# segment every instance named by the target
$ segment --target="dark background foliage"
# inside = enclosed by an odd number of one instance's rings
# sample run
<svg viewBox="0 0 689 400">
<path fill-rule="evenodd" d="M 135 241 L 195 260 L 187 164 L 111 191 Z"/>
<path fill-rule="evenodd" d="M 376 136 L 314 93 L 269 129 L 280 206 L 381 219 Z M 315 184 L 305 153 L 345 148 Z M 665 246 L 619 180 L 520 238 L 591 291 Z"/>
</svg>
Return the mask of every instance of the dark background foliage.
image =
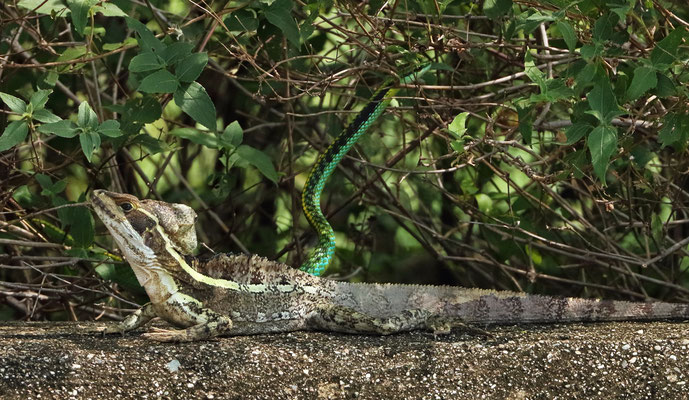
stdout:
<svg viewBox="0 0 689 400">
<path fill-rule="evenodd" d="M 301 211 L 300 192 L 312 163 L 383 81 L 420 60 L 434 65 L 419 84 L 409 85 L 339 167 L 325 191 L 322 205 L 336 231 L 339 246 L 329 275 L 349 280 L 449 284 L 576 296 L 687 301 L 689 292 L 687 145 L 689 133 L 689 6 L 683 1 L 592 0 L 527 2 L 508 0 L 464 1 L 348 2 L 276 0 L 198 3 L 171 1 L 20 0 L 0 4 L 0 98 L 3 104 L 0 128 L 0 319 L 119 318 L 119 311 L 146 298 L 101 225 L 82 203 L 89 189 L 102 188 L 191 205 L 198 211 L 199 254 L 221 251 L 257 253 L 298 267 L 315 238 Z"/>
</svg>

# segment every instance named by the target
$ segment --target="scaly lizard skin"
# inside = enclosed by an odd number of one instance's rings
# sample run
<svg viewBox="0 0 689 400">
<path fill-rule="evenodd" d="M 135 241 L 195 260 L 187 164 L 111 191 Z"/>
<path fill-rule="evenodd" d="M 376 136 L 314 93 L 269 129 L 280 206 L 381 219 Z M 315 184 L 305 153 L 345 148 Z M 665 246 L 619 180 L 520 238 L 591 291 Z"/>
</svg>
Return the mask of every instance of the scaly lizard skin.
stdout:
<svg viewBox="0 0 689 400">
<path fill-rule="evenodd" d="M 106 333 L 129 331 L 141 326 L 157 315 L 183 330 L 153 330 L 143 336 L 160 341 L 191 341 L 208 339 L 222 335 L 239 335 L 309 330 L 318 330 L 360 334 L 386 334 L 415 330 L 430 330 L 437 333 L 449 332 L 452 327 L 475 323 L 487 324 L 540 323 L 591 321 L 689 319 L 689 305 L 657 302 L 651 303 L 552 297 L 504 291 L 496 291 L 444 286 L 346 283 L 313 276 L 285 265 L 256 256 L 220 254 L 207 260 L 201 260 L 190 255 L 197 245 L 194 225 L 196 213 L 188 206 L 151 200 L 140 200 L 131 195 L 95 190 L 90 197 L 93 208 L 112 235 L 150 298 L 150 302 L 128 317 L 116 327 L 104 329 Z"/>
</svg>

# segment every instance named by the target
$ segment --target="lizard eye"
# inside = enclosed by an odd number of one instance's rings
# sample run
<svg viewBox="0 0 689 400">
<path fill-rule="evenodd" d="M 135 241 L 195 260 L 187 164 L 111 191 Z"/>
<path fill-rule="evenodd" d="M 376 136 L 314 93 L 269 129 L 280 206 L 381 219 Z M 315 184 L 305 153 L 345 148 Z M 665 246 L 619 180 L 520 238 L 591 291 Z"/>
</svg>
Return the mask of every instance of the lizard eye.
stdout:
<svg viewBox="0 0 689 400">
<path fill-rule="evenodd" d="M 121 209 L 126 212 L 128 212 L 132 210 L 133 209 L 133 205 L 131 203 L 127 202 L 120 204 Z"/>
</svg>

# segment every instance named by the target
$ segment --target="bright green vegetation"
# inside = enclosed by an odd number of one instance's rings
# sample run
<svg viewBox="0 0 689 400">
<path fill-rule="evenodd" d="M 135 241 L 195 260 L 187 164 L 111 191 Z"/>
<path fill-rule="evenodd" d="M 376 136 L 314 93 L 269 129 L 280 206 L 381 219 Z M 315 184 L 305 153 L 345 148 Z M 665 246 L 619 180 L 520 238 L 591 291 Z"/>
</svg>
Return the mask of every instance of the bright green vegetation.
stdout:
<svg viewBox="0 0 689 400">
<path fill-rule="evenodd" d="M 385 80 L 423 60 L 434 64 L 422 83 L 401 88 L 387 110 L 336 169 L 321 198 L 323 210 L 334 229 L 337 246 L 329 271 L 357 281 L 431 282 L 578 296 L 686 301 L 689 294 L 687 238 L 689 107 L 689 6 L 675 1 L 595 0 L 519 3 L 511 0 L 374 2 L 282 1 L 211 2 L 208 9 L 181 0 L 149 2 L 73 0 L 22 0 L 0 4 L 0 200 L 0 318 L 88 318 L 144 298 L 130 270 L 113 253 L 113 244 L 85 206 L 63 207 L 84 200 L 88 189 L 103 188 L 190 205 L 197 210 L 199 240 L 216 251 L 252 252 L 300 266 L 316 240 L 301 210 L 300 192 L 317 157 L 352 120 Z"/>
</svg>

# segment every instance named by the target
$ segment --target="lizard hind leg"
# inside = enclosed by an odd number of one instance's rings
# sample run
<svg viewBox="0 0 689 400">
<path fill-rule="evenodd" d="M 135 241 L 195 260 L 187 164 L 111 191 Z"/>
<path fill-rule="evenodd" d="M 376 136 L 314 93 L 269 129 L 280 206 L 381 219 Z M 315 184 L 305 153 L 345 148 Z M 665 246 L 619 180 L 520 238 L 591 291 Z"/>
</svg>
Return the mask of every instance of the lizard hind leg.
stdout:
<svg viewBox="0 0 689 400">
<path fill-rule="evenodd" d="M 458 317 L 452 317 L 437 315 L 432 315 L 426 319 L 426 329 L 436 335 L 441 335 L 450 334 L 453 329 L 460 329 L 472 334 L 474 334 L 491 338 L 493 336 L 491 333 L 479 328 L 468 324 Z"/>
<path fill-rule="evenodd" d="M 434 314 L 429 311 L 418 309 L 406 310 L 399 314 L 391 317 L 375 317 L 355 310 L 349 307 L 337 305 L 322 305 L 316 309 L 307 322 L 311 328 L 315 329 L 348 333 L 358 333 L 386 335 L 415 330 L 430 330 L 434 335 L 449 334 L 453 328 L 458 328 L 474 334 L 491 337 L 490 333 L 476 327 L 465 324 L 461 318 Z"/>
<path fill-rule="evenodd" d="M 387 335 L 395 333 L 427 328 L 426 327 L 426 321 L 430 314 L 429 312 L 421 310 L 407 310 L 395 316 L 382 318 L 383 317 L 375 317 L 355 310 L 349 307 L 331 304 L 318 306 L 309 318 L 307 324 L 311 328 L 317 330 L 333 331 L 347 333 L 355 333 Z"/>
</svg>

